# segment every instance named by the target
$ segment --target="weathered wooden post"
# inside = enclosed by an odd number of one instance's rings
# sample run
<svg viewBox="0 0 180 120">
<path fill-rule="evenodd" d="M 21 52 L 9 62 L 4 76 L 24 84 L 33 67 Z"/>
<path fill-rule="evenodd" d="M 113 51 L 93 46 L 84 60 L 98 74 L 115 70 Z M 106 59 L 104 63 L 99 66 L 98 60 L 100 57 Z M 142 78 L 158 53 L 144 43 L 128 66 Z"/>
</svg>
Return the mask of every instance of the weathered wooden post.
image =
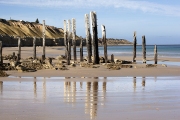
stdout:
<svg viewBox="0 0 180 120">
<path fill-rule="evenodd" d="M 42 31 L 43 43 L 43 52 L 42 59 L 44 62 L 45 58 L 45 20 L 43 20 L 43 27 Z"/>
<path fill-rule="evenodd" d="M 33 58 L 35 61 L 36 57 L 36 37 L 33 37 Z"/>
<path fill-rule="evenodd" d="M 83 38 L 80 38 L 80 62 L 83 62 Z"/>
<path fill-rule="evenodd" d="M 114 55 L 112 53 L 111 58 L 111 63 L 114 63 Z"/>
<path fill-rule="evenodd" d="M 71 28 L 70 30 L 71 26 L 71 22 L 72 21 L 68 20 L 68 33 L 67 31 L 68 35 L 68 46 L 67 44 L 68 48 L 67 59 L 67 65 L 70 65 L 71 55 Z"/>
<path fill-rule="evenodd" d="M 64 39 L 65 51 L 65 55 L 67 59 L 68 50 L 68 46 L 67 33 L 67 23 L 65 19 L 64 22 Z"/>
<path fill-rule="evenodd" d="M 87 14 L 85 14 L 85 21 L 86 35 L 86 43 L 88 55 L 88 61 L 87 59 L 88 63 L 92 63 L 92 58 L 91 60 L 92 52 L 92 46 L 91 39 L 90 28 L 89 19 L 89 15 Z"/>
<path fill-rule="evenodd" d="M 76 20 L 74 19 L 72 19 L 72 33 L 73 41 L 72 39 L 73 43 L 73 49 L 74 61 L 78 60 L 77 59 L 76 52 Z"/>
<path fill-rule="evenodd" d="M 108 59 L 107 52 L 107 48 L 106 35 L 106 30 L 104 25 L 100 26 L 102 27 L 102 39 L 104 47 L 104 53 L 105 63 L 107 63 Z"/>
<path fill-rule="evenodd" d="M 15 53 L 14 51 L 12 55 L 13 61 L 15 61 Z"/>
<path fill-rule="evenodd" d="M 22 38 L 18 37 L 18 51 L 17 60 L 19 61 L 21 58 L 21 39 Z"/>
<path fill-rule="evenodd" d="M 142 36 L 142 46 L 143 58 L 143 63 L 146 63 L 146 41 L 145 36 Z"/>
<path fill-rule="evenodd" d="M 2 41 L 0 41 L 0 65 L 4 64 L 3 63 L 3 59 L 2 52 Z"/>
<path fill-rule="evenodd" d="M 133 35 L 134 40 L 133 45 L 133 62 L 136 62 L 136 49 L 137 41 L 136 36 L 136 32 L 134 32 L 134 37 Z"/>
<path fill-rule="evenodd" d="M 99 58 L 98 43 L 98 38 L 97 23 L 97 16 L 95 12 L 90 12 L 91 15 L 92 25 L 93 39 L 92 37 L 93 42 L 94 54 L 94 59 L 93 63 L 95 64 L 99 64 Z"/>
<path fill-rule="evenodd" d="M 154 51 L 154 64 L 157 64 L 157 59 L 158 61 L 157 54 L 157 46 L 155 44 Z"/>
</svg>

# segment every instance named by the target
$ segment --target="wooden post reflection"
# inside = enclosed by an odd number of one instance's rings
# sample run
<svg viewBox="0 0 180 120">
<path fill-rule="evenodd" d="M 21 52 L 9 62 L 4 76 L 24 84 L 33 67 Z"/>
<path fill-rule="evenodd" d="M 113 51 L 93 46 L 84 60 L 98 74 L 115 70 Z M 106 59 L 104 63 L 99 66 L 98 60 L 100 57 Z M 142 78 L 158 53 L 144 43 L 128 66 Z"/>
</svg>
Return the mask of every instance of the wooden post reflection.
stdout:
<svg viewBox="0 0 180 120">
<path fill-rule="evenodd" d="M 3 81 L 0 81 L 0 90 L 2 96 L 3 90 Z"/>
<path fill-rule="evenodd" d="M 145 77 L 143 77 L 142 80 L 142 86 L 145 87 Z"/>
<path fill-rule="evenodd" d="M 97 116 L 97 109 L 98 95 L 98 82 L 93 82 L 93 84 L 92 88 L 93 86 L 92 93 L 93 91 L 92 96 L 92 100 L 90 112 L 90 118 L 93 119 Z"/>
<path fill-rule="evenodd" d="M 133 77 L 133 81 L 134 93 L 136 90 L 136 77 Z"/>
<path fill-rule="evenodd" d="M 87 114 L 91 112 L 89 111 L 90 109 L 89 110 L 90 106 L 91 98 L 91 92 L 90 94 L 91 90 L 91 82 L 87 82 L 86 87 L 86 95 L 85 108 L 85 113 Z"/>
<path fill-rule="evenodd" d="M 46 99 L 46 79 L 44 77 L 43 86 L 43 98 L 45 102 Z"/>
<path fill-rule="evenodd" d="M 36 81 L 36 77 L 34 77 L 34 97 L 37 98 L 37 86 Z"/>
</svg>

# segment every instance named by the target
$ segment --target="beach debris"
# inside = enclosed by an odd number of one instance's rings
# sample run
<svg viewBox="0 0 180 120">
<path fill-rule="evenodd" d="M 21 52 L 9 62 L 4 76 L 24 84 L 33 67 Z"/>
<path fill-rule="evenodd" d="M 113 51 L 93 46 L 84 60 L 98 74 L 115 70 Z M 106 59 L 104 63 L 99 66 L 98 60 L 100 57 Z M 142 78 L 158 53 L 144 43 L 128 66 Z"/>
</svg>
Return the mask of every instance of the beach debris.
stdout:
<svg viewBox="0 0 180 120">
<path fill-rule="evenodd" d="M 120 70 L 120 68 L 121 70 L 120 65 L 112 63 L 108 63 L 106 67 L 107 69 L 116 70 Z"/>
<path fill-rule="evenodd" d="M 162 67 L 167 67 L 167 65 L 166 64 L 162 64 Z"/>
<path fill-rule="evenodd" d="M 157 67 L 157 65 L 155 64 L 146 64 L 146 68 Z"/>
<path fill-rule="evenodd" d="M 7 77 L 9 75 L 7 73 L 1 70 L 0 71 L 0 77 Z"/>
<path fill-rule="evenodd" d="M 80 63 L 80 67 L 91 68 L 99 68 L 101 66 L 97 66 L 92 63 L 88 63 L 82 62 Z"/>
<path fill-rule="evenodd" d="M 105 63 L 105 58 L 103 57 L 99 57 L 100 62 L 99 60 L 100 63 Z"/>
<path fill-rule="evenodd" d="M 56 57 L 56 60 L 62 61 L 60 60 L 65 60 L 67 58 L 63 55 L 60 55 Z"/>
</svg>

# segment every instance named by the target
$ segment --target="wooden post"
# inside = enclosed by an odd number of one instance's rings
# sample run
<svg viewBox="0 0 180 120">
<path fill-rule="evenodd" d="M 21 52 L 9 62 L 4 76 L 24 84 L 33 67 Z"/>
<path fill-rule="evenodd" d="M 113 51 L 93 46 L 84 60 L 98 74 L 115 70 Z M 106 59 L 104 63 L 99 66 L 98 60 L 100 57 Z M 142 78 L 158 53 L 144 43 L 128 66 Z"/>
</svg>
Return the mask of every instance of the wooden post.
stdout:
<svg viewBox="0 0 180 120">
<path fill-rule="evenodd" d="M 114 55 L 112 53 L 111 58 L 111 63 L 114 63 Z"/>
<path fill-rule="evenodd" d="M 72 39 L 73 43 L 73 49 L 74 61 L 78 60 L 77 59 L 76 52 L 76 20 L 74 19 L 72 19 L 72 33 L 73 41 Z"/>
<path fill-rule="evenodd" d="M 95 12 L 91 12 L 90 14 L 91 14 L 92 25 L 93 39 L 92 37 L 93 42 L 94 54 L 94 59 L 93 63 L 95 64 L 99 64 L 99 58 L 98 43 L 98 39 L 97 24 L 97 16 Z"/>
<path fill-rule="evenodd" d="M 70 65 L 71 55 L 71 40 L 70 42 L 71 38 L 70 40 L 71 36 L 71 28 L 70 30 L 71 26 L 71 22 L 72 21 L 68 20 L 68 33 L 67 31 L 68 35 L 68 46 L 67 44 L 68 48 L 67 59 L 67 65 Z"/>
<path fill-rule="evenodd" d="M 36 57 L 36 37 L 33 37 L 33 58 L 35 61 Z"/>
<path fill-rule="evenodd" d="M 100 26 L 102 27 L 102 39 L 104 47 L 104 53 L 105 63 L 107 63 L 108 59 L 107 52 L 107 48 L 106 35 L 106 30 L 104 25 Z"/>
<path fill-rule="evenodd" d="M 158 61 L 157 54 L 157 46 L 155 44 L 154 51 L 154 64 L 157 64 L 157 59 Z"/>
<path fill-rule="evenodd" d="M 3 61 L 2 50 L 2 41 L 0 41 L 0 65 L 3 65 Z"/>
<path fill-rule="evenodd" d="M 13 61 L 15 61 L 15 53 L 14 51 L 12 55 L 13 57 Z"/>
<path fill-rule="evenodd" d="M 68 46 L 67 33 L 67 23 L 65 19 L 64 22 L 64 39 L 65 51 L 65 55 L 67 59 L 68 50 Z"/>
<path fill-rule="evenodd" d="M 43 43 L 43 53 L 42 58 L 44 62 L 45 58 L 45 20 L 43 20 L 43 27 L 42 31 Z"/>
<path fill-rule="evenodd" d="M 83 62 L 83 38 L 80 38 L 80 62 Z"/>
<path fill-rule="evenodd" d="M 146 63 L 146 41 L 145 36 L 142 36 L 142 46 L 143 58 L 143 63 Z"/>
<path fill-rule="evenodd" d="M 91 59 L 92 55 L 92 46 L 91 39 L 90 28 L 89 19 L 89 15 L 87 14 L 85 14 L 85 21 L 86 35 L 86 43 L 88 55 L 88 61 L 87 59 L 88 63 L 92 63 L 92 57 Z"/>
<path fill-rule="evenodd" d="M 136 49 L 137 41 L 136 36 L 136 32 L 134 32 L 134 37 L 133 35 L 134 40 L 133 45 L 133 62 L 136 62 Z"/>
<path fill-rule="evenodd" d="M 21 39 L 22 38 L 18 37 L 18 62 L 21 58 Z"/>
</svg>

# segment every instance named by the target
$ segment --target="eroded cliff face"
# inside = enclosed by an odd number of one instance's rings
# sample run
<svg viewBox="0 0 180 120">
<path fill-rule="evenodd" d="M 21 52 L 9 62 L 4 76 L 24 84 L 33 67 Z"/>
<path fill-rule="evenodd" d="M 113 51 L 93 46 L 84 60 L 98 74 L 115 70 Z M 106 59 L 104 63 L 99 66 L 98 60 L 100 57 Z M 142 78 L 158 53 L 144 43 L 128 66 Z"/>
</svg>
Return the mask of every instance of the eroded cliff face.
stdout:
<svg viewBox="0 0 180 120">
<path fill-rule="evenodd" d="M 33 22 L 18 21 L 14 20 L 10 20 L 0 19 L 0 35 L 7 36 L 11 36 L 16 37 L 18 36 L 22 38 L 29 37 L 40 37 L 38 38 L 42 37 L 42 26 L 43 28 L 42 24 L 37 23 Z M 54 27 L 55 26 L 50 26 L 46 25 L 46 38 L 51 39 L 63 38 L 63 33 L 64 35 L 63 29 Z"/>
</svg>

